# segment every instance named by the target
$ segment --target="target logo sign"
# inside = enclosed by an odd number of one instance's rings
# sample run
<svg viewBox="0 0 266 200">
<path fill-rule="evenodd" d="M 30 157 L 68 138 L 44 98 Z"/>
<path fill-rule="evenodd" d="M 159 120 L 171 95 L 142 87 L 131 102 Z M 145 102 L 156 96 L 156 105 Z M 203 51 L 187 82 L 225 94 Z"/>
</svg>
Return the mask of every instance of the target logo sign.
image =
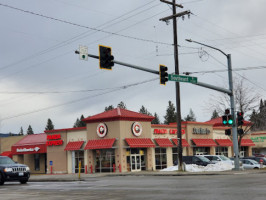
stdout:
<svg viewBox="0 0 266 200">
<path fill-rule="evenodd" d="M 132 125 L 132 133 L 136 136 L 138 137 L 139 136 L 142 134 L 142 125 L 138 122 L 134 122 Z"/>
<path fill-rule="evenodd" d="M 100 123 L 97 127 L 97 135 L 102 138 L 106 136 L 108 131 L 107 126 L 105 123 Z"/>
</svg>

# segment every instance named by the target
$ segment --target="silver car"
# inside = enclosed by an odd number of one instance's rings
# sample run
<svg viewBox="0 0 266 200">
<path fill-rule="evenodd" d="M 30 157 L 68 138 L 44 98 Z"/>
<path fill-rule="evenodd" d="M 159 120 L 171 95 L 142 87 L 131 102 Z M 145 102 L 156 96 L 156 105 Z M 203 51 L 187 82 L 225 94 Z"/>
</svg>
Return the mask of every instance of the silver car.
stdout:
<svg viewBox="0 0 266 200">
<path fill-rule="evenodd" d="M 260 165 L 257 161 L 249 159 L 241 159 L 243 168 L 246 169 L 259 169 L 260 167 Z"/>
</svg>

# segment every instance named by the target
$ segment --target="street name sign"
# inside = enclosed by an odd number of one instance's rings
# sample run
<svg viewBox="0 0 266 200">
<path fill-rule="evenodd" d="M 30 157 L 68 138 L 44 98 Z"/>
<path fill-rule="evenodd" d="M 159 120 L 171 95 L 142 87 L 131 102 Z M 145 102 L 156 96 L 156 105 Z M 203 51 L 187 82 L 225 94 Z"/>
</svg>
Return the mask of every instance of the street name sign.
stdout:
<svg viewBox="0 0 266 200">
<path fill-rule="evenodd" d="M 169 74 L 168 77 L 168 79 L 169 81 L 182 82 L 192 83 L 196 84 L 197 82 L 197 77 L 186 76 L 173 74 Z"/>
</svg>

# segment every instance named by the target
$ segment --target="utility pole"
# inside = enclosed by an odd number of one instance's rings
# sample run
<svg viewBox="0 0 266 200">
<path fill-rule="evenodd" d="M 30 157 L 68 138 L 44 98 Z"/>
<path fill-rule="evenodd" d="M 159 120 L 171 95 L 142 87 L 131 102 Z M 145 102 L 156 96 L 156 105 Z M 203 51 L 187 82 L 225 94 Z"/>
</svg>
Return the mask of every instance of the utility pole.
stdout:
<svg viewBox="0 0 266 200">
<path fill-rule="evenodd" d="M 171 4 L 172 6 L 173 14 L 170 16 L 160 19 L 162 21 L 166 21 L 170 19 L 173 19 L 173 30 L 174 48 L 174 52 L 175 70 L 175 74 L 178 75 L 179 75 L 179 67 L 178 52 L 178 48 L 177 29 L 177 23 L 176 18 L 179 17 L 183 16 L 187 14 L 190 14 L 190 11 L 185 11 L 180 13 L 176 13 L 176 7 L 184 8 L 183 7 L 183 6 L 178 4 L 177 5 L 175 0 L 172 0 L 172 2 L 164 1 L 166 0 L 162 0 L 160 1 L 164 3 Z M 183 164 L 182 158 L 183 154 L 182 139 L 182 135 L 181 118 L 181 114 L 180 95 L 180 86 L 179 82 L 176 82 L 175 86 L 176 88 L 176 111 L 177 131 L 178 151 L 178 161 L 179 159 L 178 166 L 178 170 L 181 171 L 182 171 L 182 162 Z"/>
</svg>

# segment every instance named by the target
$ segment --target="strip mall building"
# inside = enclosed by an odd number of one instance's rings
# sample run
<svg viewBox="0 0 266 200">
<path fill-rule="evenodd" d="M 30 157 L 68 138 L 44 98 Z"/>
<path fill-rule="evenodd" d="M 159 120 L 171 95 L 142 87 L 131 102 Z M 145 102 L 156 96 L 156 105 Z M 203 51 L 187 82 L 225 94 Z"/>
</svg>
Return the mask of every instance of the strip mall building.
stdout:
<svg viewBox="0 0 266 200">
<path fill-rule="evenodd" d="M 178 158 L 177 139 L 177 131 L 176 124 L 162 125 L 151 125 L 153 117 L 123 109 L 118 108 L 83 119 L 87 127 L 62 129 L 47 131 L 43 134 L 29 135 L 16 142 L 12 147 L 12 151 L 13 159 L 29 165 L 34 173 L 78 173 L 79 162 L 81 165 L 81 172 L 92 172 L 96 173 L 107 172 L 120 172 L 150 170 L 159 170 L 173 165 L 174 161 Z M 182 122 L 182 133 L 183 155 L 222 154 L 232 158 L 233 155 L 233 144 L 229 137 L 225 135 L 225 128 L 221 123 L 221 117 L 207 122 Z M 242 141 L 240 156 L 252 156 L 252 147 L 255 145 L 248 134 Z"/>
</svg>

